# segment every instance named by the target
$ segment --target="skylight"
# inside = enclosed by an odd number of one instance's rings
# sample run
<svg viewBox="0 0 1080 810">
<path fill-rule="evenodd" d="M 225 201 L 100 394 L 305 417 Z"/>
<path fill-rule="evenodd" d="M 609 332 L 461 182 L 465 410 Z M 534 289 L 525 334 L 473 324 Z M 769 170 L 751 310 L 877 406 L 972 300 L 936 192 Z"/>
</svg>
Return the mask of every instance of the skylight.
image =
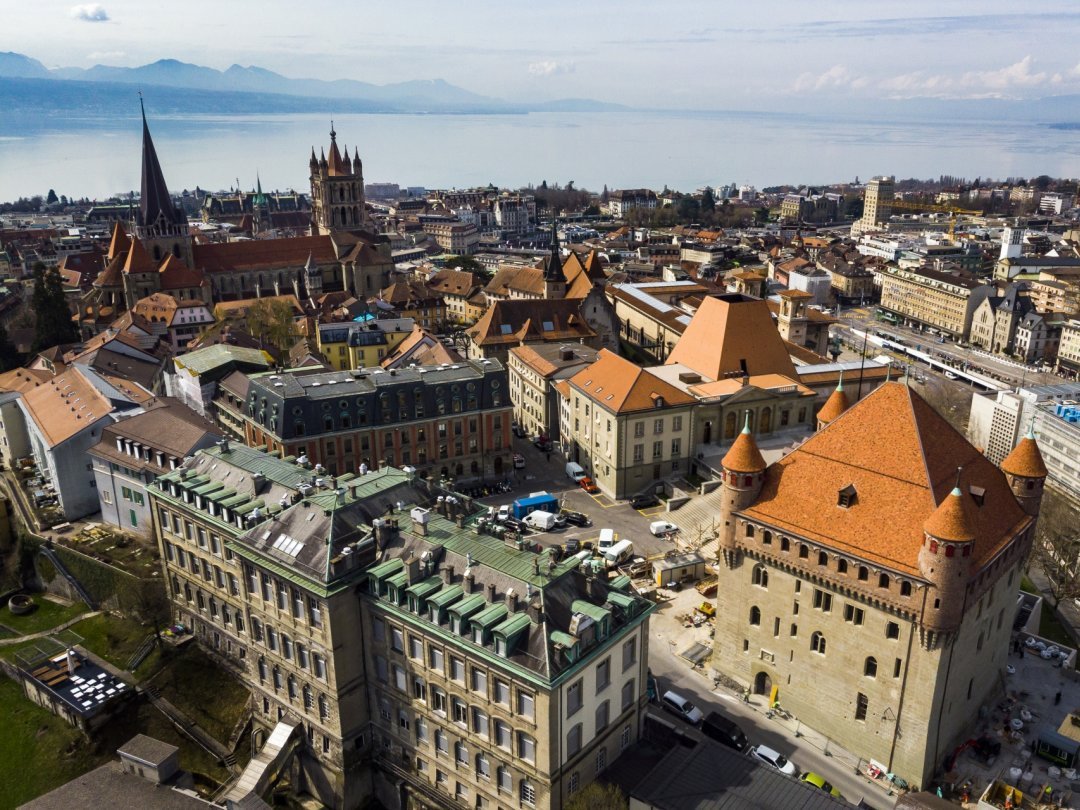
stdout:
<svg viewBox="0 0 1080 810">
<path fill-rule="evenodd" d="M 295 558 L 300 550 L 303 548 L 303 543 L 285 534 L 280 534 L 273 544 L 273 548 Z"/>
</svg>

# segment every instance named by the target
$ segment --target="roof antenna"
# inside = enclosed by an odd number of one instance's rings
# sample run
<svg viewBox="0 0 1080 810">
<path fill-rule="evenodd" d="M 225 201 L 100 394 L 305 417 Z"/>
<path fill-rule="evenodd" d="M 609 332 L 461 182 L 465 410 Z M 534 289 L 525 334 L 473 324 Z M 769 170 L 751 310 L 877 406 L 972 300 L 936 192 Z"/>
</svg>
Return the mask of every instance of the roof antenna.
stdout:
<svg viewBox="0 0 1080 810">
<path fill-rule="evenodd" d="M 960 490 L 960 481 L 963 469 L 963 465 L 957 467 L 957 472 L 956 483 L 954 489 L 955 493 L 959 494 Z"/>
</svg>

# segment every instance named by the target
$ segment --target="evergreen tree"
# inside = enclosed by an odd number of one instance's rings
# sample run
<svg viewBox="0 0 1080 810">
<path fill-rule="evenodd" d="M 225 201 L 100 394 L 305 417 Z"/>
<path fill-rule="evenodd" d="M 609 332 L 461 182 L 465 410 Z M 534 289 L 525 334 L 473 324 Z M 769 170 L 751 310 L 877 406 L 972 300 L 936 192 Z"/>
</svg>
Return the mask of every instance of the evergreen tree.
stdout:
<svg viewBox="0 0 1080 810">
<path fill-rule="evenodd" d="M 712 213 L 715 209 L 715 197 L 712 188 L 707 185 L 703 191 L 700 204 L 700 208 L 703 213 Z"/>
<path fill-rule="evenodd" d="M 610 193 L 608 187 L 605 182 L 600 198 L 601 202 L 605 204 L 609 202 L 610 198 Z"/>
<path fill-rule="evenodd" d="M 17 354 L 15 345 L 11 341 L 5 327 L 0 323 L 0 373 L 11 370 L 20 366 L 22 358 Z"/>
<path fill-rule="evenodd" d="M 67 303 L 60 274 L 56 268 L 46 269 L 44 265 L 39 263 L 34 268 L 34 288 L 32 296 L 32 304 L 36 318 L 33 348 L 34 352 L 61 344 L 77 342 L 78 331 Z"/>
<path fill-rule="evenodd" d="M 60 202 L 54 189 L 49 189 L 46 200 L 46 204 L 53 205 Z"/>
</svg>

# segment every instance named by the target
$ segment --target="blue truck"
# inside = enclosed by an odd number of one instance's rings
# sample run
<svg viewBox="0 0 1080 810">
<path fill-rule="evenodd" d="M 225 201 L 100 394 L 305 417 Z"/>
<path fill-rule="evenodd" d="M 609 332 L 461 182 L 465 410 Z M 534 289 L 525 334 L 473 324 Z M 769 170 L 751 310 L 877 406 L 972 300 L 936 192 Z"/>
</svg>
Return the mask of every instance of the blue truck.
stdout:
<svg viewBox="0 0 1080 810">
<path fill-rule="evenodd" d="M 512 513 L 514 517 L 520 520 L 533 511 L 541 510 L 555 514 L 559 513 L 559 502 L 556 497 L 546 492 L 531 493 L 528 497 L 518 499 L 513 502 Z"/>
</svg>

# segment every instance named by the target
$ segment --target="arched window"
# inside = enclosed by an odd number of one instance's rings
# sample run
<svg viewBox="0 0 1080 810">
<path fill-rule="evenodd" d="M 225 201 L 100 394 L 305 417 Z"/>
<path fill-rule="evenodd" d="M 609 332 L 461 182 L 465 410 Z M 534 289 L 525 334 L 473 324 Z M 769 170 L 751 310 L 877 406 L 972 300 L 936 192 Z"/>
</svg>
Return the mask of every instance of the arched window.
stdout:
<svg viewBox="0 0 1080 810">
<path fill-rule="evenodd" d="M 884 573 L 879 574 L 879 588 L 886 589 L 890 588 L 890 577 Z"/>
<path fill-rule="evenodd" d="M 867 581 L 869 573 L 867 566 L 859 566 L 858 573 L 858 580 L 863 581 Z"/>
<path fill-rule="evenodd" d="M 771 531 L 765 530 L 762 537 L 762 543 L 765 545 L 771 545 L 773 535 Z"/>
<path fill-rule="evenodd" d="M 731 412 L 726 415 L 725 419 L 724 438 L 727 439 L 734 439 L 736 435 L 737 425 L 737 418 L 735 412 Z"/>
<path fill-rule="evenodd" d="M 847 561 L 841 558 L 842 559 L 838 559 L 837 566 L 837 572 L 843 574 L 847 573 L 848 565 Z"/>
<path fill-rule="evenodd" d="M 826 640 L 824 636 L 820 631 L 817 631 L 812 634 L 810 646 L 811 650 L 821 655 L 824 655 L 826 650 Z"/>
<path fill-rule="evenodd" d="M 871 656 L 865 659 L 864 668 L 864 676 L 872 678 L 875 678 L 877 674 L 877 660 Z"/>
<path fill-rule="evenodd" d="M 782 551 L 786 552 L 790 550 L 790 542 L 789 538 L 785 537 L 781 537 L 780 546 Z"/>
<path fill-rule="evenodd" d="M 768 588 L 768 569 L 761 563 L 755 565 L 752 571 L 752 584 L 753 584 L 763 588 Z"/>
<path fill-rule="evenodd" d="M 823 551 L 819 551 L 818 556 L 818 566 L 828 566 L 828 554 Z"/>
<path fill-rule="evenodd" d="M 752 606 L 749 615 L 749 623 L 754 626 L 759 626 L 761 621 L 761 614 L 760 609 L 756 606 Z"/>
<path fill-rule="evenodd" d="M 912 587 L 911 582 L 907 581 L 901 581 L 900 591 L 901 595 L 905 597 L 910 596 L 912 591 Z"/>
<path fill-rule="evenodd" d="M 805 544 L 800 544 L 799 549 L 799 557 L 804 559 L 808 558 L 809 554 L 809 547 Z"/>
</svg>

